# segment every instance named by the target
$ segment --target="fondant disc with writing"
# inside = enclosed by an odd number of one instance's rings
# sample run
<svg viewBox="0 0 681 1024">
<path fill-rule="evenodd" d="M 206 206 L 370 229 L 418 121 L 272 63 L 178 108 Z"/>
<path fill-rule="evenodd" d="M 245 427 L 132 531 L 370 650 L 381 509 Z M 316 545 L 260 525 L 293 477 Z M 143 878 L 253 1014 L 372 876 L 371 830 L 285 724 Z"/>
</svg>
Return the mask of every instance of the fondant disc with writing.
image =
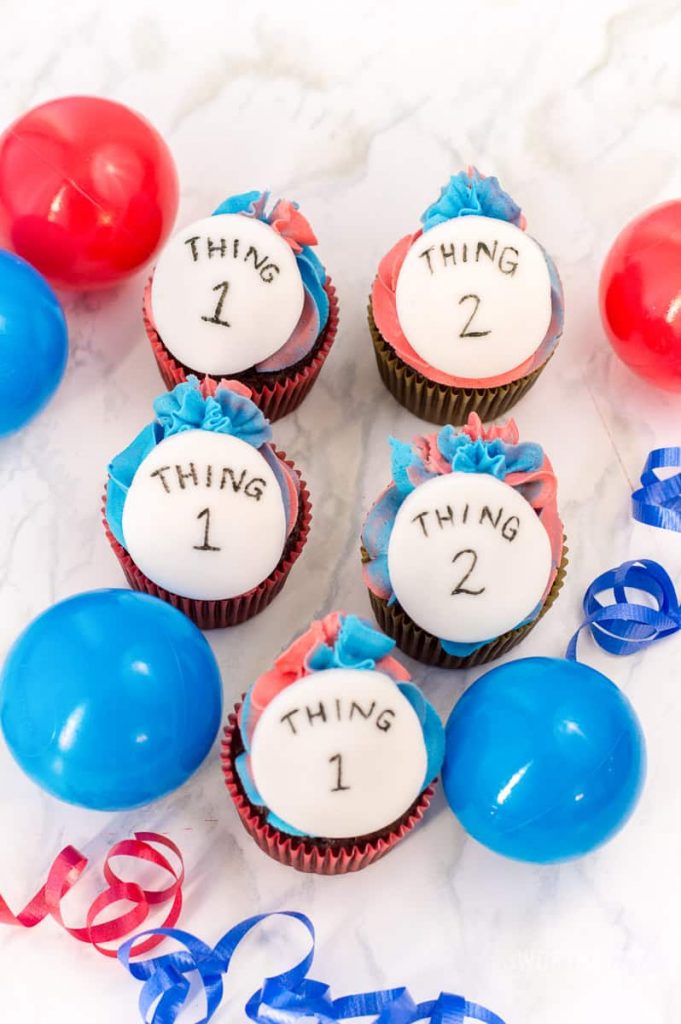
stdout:
<svg viewBox="0 0 681 1024">
<path fill-rule="evenodd" d="M 392 824 L 409 809 L 425 786 L 427 756 L 422 729 L 413 707 L 389 677 L 382 672 L 352 669 L 331 669 L 311 674 L 284 689 L 266 706 L 255 728 L 251 749 L 251 763 L 254 782 L 269 810 L 302 833 L 315 837 L 342 839 L 368 835 Z"/>
<path fill-rule="evenodd" d="M 490 474 L 455 472 L 426 481 L 408 495 L 397 514 L 388 546 L 388 572 L 397 601 L 417 625 L 440 639 L 464 643 L 477 643 L 497 637 L 521 624 L 541 602 L 552 572 L 551 542 L 535 511 L 520 493 Z"/>
<path fill-rule="evenodd" d="M 518 367 L 538 349 L 549 328 L 552 312 L 551 285 L 548 267 L 540 246 L 523 231 L 507 221 L 471 215 L 448 220 L 427 231 L 413 243 L 404 260 L 396 286 L 396 304 L 399 321 L 406 338 L 418 355 L 440 371 L 464 378 L 482 379 L 504 373 Z"/>
<path fill-rule="evenodd" d="M 268 225 L 253 217 L 235 214 L 218 214 L 195 222 L 174 236 L 161 254 L 152 278 L 151 303 L 155 326 L 165 346 L 176 359 L 193 369 L 205 373 L 226 375 L 243 371 L 266 359 L 285 344 L 299 321 L 304 303 L 303 283 L 292 249 L 284 239 Z"/>
<path fill-rule="evenodd" d="M 190 430 L 171 435 L 155 447 L 141 463 L 133 479 L 124 505 L 122 525 L 126 548 L 141 571 L 155 583 L 173 593 L 194 599 L 217 600 L 244 594 L 268 577 L 282 557 L 286 536 L 286 516 L 281 490 L 273 471 L 259 450 L 236 437 L 204 430 Z"/>
</svg>

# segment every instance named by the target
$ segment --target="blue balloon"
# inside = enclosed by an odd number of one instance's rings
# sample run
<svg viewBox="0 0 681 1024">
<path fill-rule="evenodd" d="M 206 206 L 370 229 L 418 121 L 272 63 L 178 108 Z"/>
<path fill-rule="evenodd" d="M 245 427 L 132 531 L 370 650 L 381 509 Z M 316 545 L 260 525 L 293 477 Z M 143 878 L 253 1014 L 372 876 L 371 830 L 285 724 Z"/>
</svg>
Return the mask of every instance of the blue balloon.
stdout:
<svg viewBox="0 0 681 1024">
<path fill-rule="evenodd" d="M 455 706 L 447 724 L 443 785 L 451 808 L 465 830 L 490 849 L 508 857 L 538 863 L 558 862 L 584 855 L 609 839 L 624 825 L 639 799 L 645 775 L 645 744 L 641 726 L 627 698 L 606 676 L 583 664 L 562 659 L 530 658 L 510 662 L 485 674 L 472 685 Z"/>
<path fill-rule="evenodd" d="M 45 406 L 57 388 L 63 376 L 68 354 L 68 336 L 63 310 L 53 290 L 42 276 L 29 263 L 9 252 L 0 249 L 0 437 L 9 434 L 21 428 Z"/>
<path fill-rule="evenodd" d="M 223 710 L 220 672 L 210 646 L 199 629 L 177 609 L 154 597 L 126 590 L 102 590 L 78 595 L 57 604 L 35 619 L 14 643 L 0 676 L 0 725 L 12 755 L 30 778 L 51 794 L 68 802 L 98 810 L 119 810 L 145 805 L 182 785 L 201 764 L 215 740 Z"/>
</svg>

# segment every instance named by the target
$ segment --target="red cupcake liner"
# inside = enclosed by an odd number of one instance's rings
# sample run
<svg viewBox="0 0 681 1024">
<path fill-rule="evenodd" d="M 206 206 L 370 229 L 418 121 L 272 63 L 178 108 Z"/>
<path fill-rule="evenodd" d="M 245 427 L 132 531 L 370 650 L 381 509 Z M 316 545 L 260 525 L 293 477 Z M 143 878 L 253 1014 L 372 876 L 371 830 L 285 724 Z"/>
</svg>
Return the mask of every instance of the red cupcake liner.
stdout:
<svg viewBox="0 0 681 1024">
<path fill-rule="evenodd" d="M 232 598 L 220 600 L 200 600 L 183 597 L 168 591 L 151 581 L 137 566 L 125 548 L 120 545 L 110 530 L 106 517 L 106 487 L 103 495 L 102 519 L 106 535 L 131 588 L 158 597 L 179 609 L 204 630 L 237 625 L 253 617 L 267 607 L 282 589 L 291 569 L 301 554 L 306 542 L 312 518 L 312 507 L 307 486 L 293 462 L 287 459 L 285 454 L 275 449 L 275 454 L 290 468 L 295 472 L 300 483 L 300 510 L 298 520 L 281 561 L 266 580 L 245 594 Z"/>
<path fill-rule="evenodd" d="M 339 308 L 336 289 L 328 276 L 324 286 L 329 300 L 329 315 L 327 323 L 308 361 L 297 367 L 279 371 L 275 379 L 271 379 L 274 374 L 266 374 L 271 380 L 259 382 L 256 374 L 250 373 L 246 382 L 252 393 L 251 398 L 269 420 L 273 422 L 297 409 L 307 395 L 316 380 L 336 338 L 339 318 Z M 145 286 L 143 304 L 143 315 L 144 323 L 161 376 L 167 389 L 171 390 L 178 384 L 186 381 L 188 375 L 193 374 L 200 379 L 208 376 L 219 381 L 220 377 L 195 371 L 176 361 L 165 346 L 154 325 L 151 307 L 151 293 L 152 275 Z M 235 374 L 233 378 L 240 380 L 243 375 Z"/>
<path fill-rule="evenodd" d="M 221 763 L 226 786 L 245 829 L 262 851 L 281 864 L 307 874 L 338 875 L 361 870 L 383 857 L 398 843 L 406 837 L 423 818 L 431 802 L 434 792 L 434 785 L 428 786 L 406 814 L 391 826 L 376 835 L 356 840 L 316 841 L 308 838 L 294 837 L 280 831 L 267 822 L 265 815 L 247 799 L 235 767 L 236 758 L 244 750 L 238 723 L 239 702 L 229 716 L 221 746 Z"/>
</svg>

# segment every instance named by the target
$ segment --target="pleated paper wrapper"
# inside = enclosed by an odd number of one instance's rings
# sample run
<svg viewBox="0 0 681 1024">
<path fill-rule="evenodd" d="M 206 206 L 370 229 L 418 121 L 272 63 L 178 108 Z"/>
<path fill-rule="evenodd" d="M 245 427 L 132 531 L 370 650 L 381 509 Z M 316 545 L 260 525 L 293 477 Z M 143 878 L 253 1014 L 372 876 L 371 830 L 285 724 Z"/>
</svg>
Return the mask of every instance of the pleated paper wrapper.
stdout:
<svg viewBox="0 0 681 1024">
<path fill-rule="evenodd" d="M 437 667 L 455 669 L 479 666 L 500 658 L 514 648 L 526 637 L 553 605 L 563 585 L 568 566 L 568 549 L 564 540 L 562 558 L 553 583 L 539 614 L 534 620 L 508 632 L 486 644 L 467 656 L 456 656 L 448 654 L 443 649 L 439 639 L 418 626 L 397 603 L 391 604 L 369 591 L 369 595 L 375 618 L 381 630 L 393 639 L 402 652 L 420 662 Z M 367 561 L 366 552 L 362 549 L 362 560 Z"/>
<path fill-rule="evenodd" d="M 338 875 L 362 870 L 384 856 L 410 833 L 422 819 L 430 804 L 434 791 L 433 785 L 426 788 L 405 815 L 392 825 L 380 832 L 368 837 L 350 840 L 318 840 L 288 835 L 268 823 L 264 812 L 249 801 L 243 789 L 235 767 L 236 759 L 244 750 L 237 719 L 240 703 L 230 715 L 223 734 L 221 760 L 225 783 L 244 828 L 262 851 L 281 864 L 309 874 Z"/>
<path fill-rule="evenodd" d="M 107 537 L 131 588 L 158 597 L 182 611 L 202 629 L 211 629 L 237 625 L 253 617 L 266 608 L 282 589 L 293 566 L 302 552 L 308 536 L 312 517 L 312 509 L 307 485 L 293 463 L 281 452 L 275 450 L 276 455 L 295 472 L 300 482 L 300 510 L 298 520 L 281 561 L 268 578 L 246 594 L 223 600 L 200 600 L 179 596 L 168 591 L 151 581 L 137 566 L 126 549 L 121 546 L 111 532 L 106 517 L 106 490 L 103 499 L 102 520 Z"/>
<path fill-rule="evenodd" d="M 292 368 L 262 375 L 264 379 L 259 383 L 257 373 L 249 373 L 245 382 L 252 392 L 251 398 L 271 423 L 297 409 L 309 392 L 318 376 L 336 337 L 339 315 L 337 295 L 331 280 L 327 278 L 325 287 L 329 300 L 329 319 L 308 361 L 303 361 Z M 190 373 L 202 380 L 206 375 L 218 380 L 224 375 L 204 374 L 177 362 L 165 346 L 155 327 L 151 307 L 151 292 L 152 278 L 149 278 L 144 292 L 143 309 L 144 323 L 161 376 L 167 389 L 172 390 L 176 385 L 185 381 Z M 234 374 L 233 379 L 240 380 L 243 375 Z"/>
<path fill-rule="evenodd" d="M 369 303 L 368 320 L 380 376 L 387 389 L 400 404 L 420 418 L 439 425 L 451 424 L 455 426 L 465 424 L 470 414 L 476 412 L 484 423 L 491 422 L 507 413 L 533 386 L 552 357 L 528 375 L 506 384 L 488 388 L 459 388 L 430 381 L 423 375 L 404 362 L 384 339 L 374 321 L 371 303 Z"/>
</svg>

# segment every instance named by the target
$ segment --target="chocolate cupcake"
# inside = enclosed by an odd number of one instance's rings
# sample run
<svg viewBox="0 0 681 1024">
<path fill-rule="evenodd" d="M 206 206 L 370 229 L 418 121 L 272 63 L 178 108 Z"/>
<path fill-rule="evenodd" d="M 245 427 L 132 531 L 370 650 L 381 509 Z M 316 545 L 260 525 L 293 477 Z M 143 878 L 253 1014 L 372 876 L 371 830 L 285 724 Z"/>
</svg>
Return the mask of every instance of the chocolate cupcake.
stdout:
<svg viewBox="0 0 681 1024">
<path fill-rule="evenodd" d="M 338 874 L 361 869 L 381 857 L 410 832 L 427 810 L 443 756 L 444 732 L 439 716 L 413 683 L 404 667 L 391 655 L 395 643 L 355 616 L 335 612 L 316 622 L 277 659 L 272 669 L 258 678 L 230 718 L 223 743 L 223 767 L 226 783 L 244 826 L 261 849 L 280 862 L 306 872 Z"/>
<path fill-rule="evenodd" d="M 437 199 L 422 215 L 422 229 L 401 239 L 381 261 L 370 297 L 369 321 L 379 372 L 386 387 L 401 404 L 421 418 L 442 424 L 462 424 L 473 411 L 487 422 L 507 412 L 532 386 L 555 350 L 563 327 L 563 293 L 555 265 L 543 248 L 524 231 L 525 221 L 518 206 L 493 177 L 485 177 L 473 168 L 452 177 Z"/>
<path fill-rule="evenodd" d="M 293 464 L 271 444 L 271 427 L 242 384 L 235 382 L 190 379 L 154 401 L 155 419 L 109 465 L 104 514 L 105 532 L 132 588 L 158 596 L 181 609 L 203 628 L 236 625 L 263 609 L 277 595 L 305 545 L 312 513 L 307 488 Z"/>
<path fill-rule="evenodd" d="M 160 371 L 168 390 L 189 376 L 235 379 L 248 386 L 253 401 L 271 421 L 296 409 L 314 383 L 334 341 L 338 322 L 338 306 L 333 286 L 313 249 L 317 238 L 295 203 L 282 199 L 270 204 L 269 193 L 255 191 L 227 198 L 212 215 L 195 222 L 178 232 L 163 250 L 144 293 L 144 321 Z"/>
<path fill-rule="evenodd" d="M 392 481 L 372 505 L 362 529 L 362 555 L 364 576 L 377 622 L 405 653 L 428 664 L 452 668 L 481 664 L 500 656 L 520 642 L 552 604 L 562 585 L 567 563 L 562 524 L 556 507 L 557 481 L 550 462 L 538 443 L 520 443 L 515 422 L 485 429 L 473 413 L 460 432 L 448 425 L 435 433 L 415 438 L 410 445 L 392 439 Z"/>
</svg>

